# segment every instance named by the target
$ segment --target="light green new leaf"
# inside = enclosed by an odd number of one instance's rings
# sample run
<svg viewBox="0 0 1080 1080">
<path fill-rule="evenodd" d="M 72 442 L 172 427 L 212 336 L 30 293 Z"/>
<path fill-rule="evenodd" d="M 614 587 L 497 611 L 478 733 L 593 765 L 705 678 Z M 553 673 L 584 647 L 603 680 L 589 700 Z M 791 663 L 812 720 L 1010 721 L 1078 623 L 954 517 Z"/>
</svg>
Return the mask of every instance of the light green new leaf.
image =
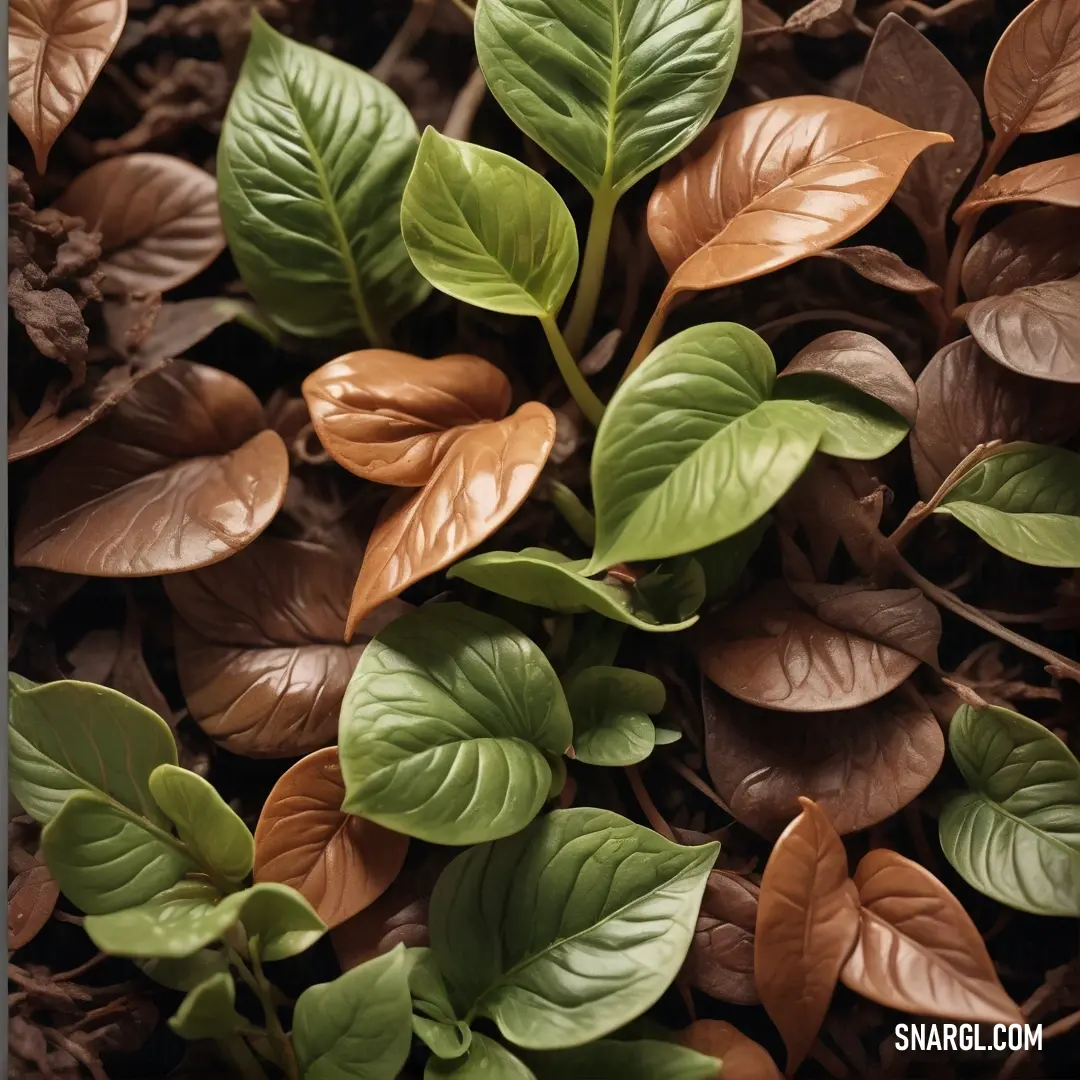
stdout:
<svg viewBox="0 0 1080 1080">
<path fill-rule="evenodd" d="M 478 60 L 492 93 L 515 123 L 579 179 L 593 195 L 605 187 L 619 194 L 686 146 L 708 123 L 724 97 L 737 59 L 742 21 L 740 0 L 480 0 L 476 8 L 475 37 Z"/>
<path fill-rule="evenodd" d="M 230 972 L 222 972 L 211 976 L 188 992 L 175 1015 L 168 1019 L 169 1027 L 178 1035 L 188 1040 L 222 1038 L 248 1027 L 248 1022 L 235 1010 L 235 983 Z"/>
<path fill-rule="evenodd" d="M 560 756 L 572 742 L 572 724 L 562 688 L 547 658 L 532 641 L 508 623 L 457 603 L 425 607 L 393 622 L 366 647 L 344 698 L 339 727 L 339 751 L 346 792 L 343 808 L 399 832 L 438 844 L 471 844 L 515 833 L 534 817 L 548 796 L 553 774 L 544 754 Z"/>
<path fill-rule="evenodd" d="M 535 171 L 502 153 L 444 137 L 429 127 L 425 130 L 401 206 L 401 230 L 410 256 L 422 275 L 444 293 L 477 306 L 504 313 L 545 317 L 556 315 L 572 283 L 578 265 L 578 247 L 574 220 L 554 188 Z"/>
<path fill-rule="evenodd" d="M 474 1033 L 467 1056 L 450 1061 L 431 1058 L 425 1067 L 424 1080 L 441 1080 L 446 1077 L 455 1080 L 537 1080 L 532 1071 L 508 1049 L 489 1037 Z M 564 1075 L 563 1080 L 571 1080 L 576 1074 Z"/>
<path fill-rule="evenodd" d="M 939 818 L 939 832 L 943 851 L 956 870 L 973 887 L 1004 904 L 1034 914 L 1080 917 L 1080 763 L 1061 740 L 1040 724 L 1001 707 L 974 708 L 964 704 L 956 713 L 949 728 L 950 751 L 972 790 L 951 800 Z"/>
<path fill-rule="evenodd" d="M 567 698 L 574 723 L 574 752 L 576 759 L 588 764 L 604 766 L 626 766 L 642 761 L 651 754 L 655 743 L 655 729 L 649 715 L 659 712 L 664 706 L 666 696 L 663 682 L 644 672 L 608 666 L 586 668 L 567 685 Z"/>
<path fill-rule="evenodd" d="M 99 685 L 68 680 L 36 685 L 12 675 L 9 679 L 9 774 L 13 792 L 21 805 L 40 823 L 51 821 L 72 792 L 89 791 L 105 795 L 161 827 L 168 823 L 151 796 L 148 777 L 157 765 L 177 763 L 175 740 L 166 723 L 149 709 L 118 692 Z"/>
<path fill-rule="evenodd" d="M 591 1080 L 712 1080 L 723 1075 L 718 1059 L 670 1042 L 651 1040 L 622 1041 L 618 1040 L 600 1040 L 585 1046 L 545 1053 L 533 1053 L 526 1057 L 538 1080 L 566 1080 L 570 1078 L 587 1077 Z"/>
<path fill-rule="evenodd" d="M 224 801 L 213 786 L 193 772 L 171 765 L 161 765 L 150 776 L 150 790 L 159 807 L 173 822 L 179 836 L 202 862 L 231 881 L 241 881 L 251 872 L 254 855 L 254 840 L 246 825 Z"/>
<path fill-rule="evenodd" d="M 934 512 L 953 516 L 1000 552 L 1018 560 L 1039 566 L 1080 567 L 1080 455 L 1063 449 L 1027 443 L 1011 443 L 973 467 L 951 489 Z"/>
<path fill-rule="evenodd" d="M 733 323 L 711 323 L 688 329 L 663 342 L 620 387 L 608 406 L 598 431 L 591 466 L 597 525 L 596 548 L 586 572 L 594 573 L 617 563 L 669 557 L 703 548 L 739 533 L 767 512 L 806 468 L 825 430 L 825 413 L 799 401 L 771 400 L 776 366 L 767 344 L 750 330 Z"/>
<path fill-rule="evenodd" d="M 454 859 L 437 881 L 430 905 L 430 944 L 459 1016 L 469 1021 L 478 1016 L 491 1017 L 508 1040 L 524 1048 L 551 1049 L 574 1046 L 611 1033 L 652 1006 L 679 971 L 692 936 L 708 872 L 719 846 L 682 847 L 616 814 L 584 807 L 552 812 L 515 836 L 473 848 Z"/>
<path fill-rule="evenodd" d="M 355 967 L 332 982 L 313 986 L 300 995 L 294 1012 L 292 1039 L 301 1075 L 306 1080 L 395 1080 L 407 1060 L 411 1040 L 410 1001 L 405 947 L 399 944 L 393 951 Z"/>
<path fill-rule="evenodd" d="M 399 204 L 418 144 L 418 132 L 407 108 L 390 89 L 365 73 L 325 53 L 290 40 L 271 28 L 257 13 L 252 16 L 252 40 L 228 108 L 219 143 L 217 174 L 223 223 L 234 260 L 253 297 L 286 332 L 303 337 L 328 338 L 360 333 L 372 344 L 382 344 L 387 328 L 422 300 L 429 289 L 410 262 L 400 234 Z"/>
<path fill-rule="evenodd" d="M 95 793 L 84 791 L 70 795 L 60 811 L 43 829 L 41 847 L 51 874 L 66 897 L 88 915 L 100 915 L 140 905 L 174 884 L 195 866 L 175 845 L 168 842 L 168 834 L 146 828 L 132 812 Z"/>
<path fill-rule="evenodd" d="M 163 986 L 186 993 L 215 974 L 229 970 L 228 960 L 221 950 L 202 949 L 189 956 L 180 958 L 134 958 L 135 965 L 149 978 Z M 93 918 L 110 918 L 108 915 Z"/>
<path fill-rule="evenodd" d="M 527 548 L 519 552 L 495 551 L 475 556 L 457 564 L 447 574 L 448 579 L 459 578 L 500 595 L 554 611 L 577 613 L 592 610 L 611 619 L 643 630 L 665 632 L 685 629 L 697 622 L 697 616 L 692 614 L 676 622 L 661 622 L 646 604 L 640 589 L 620 582 L 591 579 L 582 574 L 589 560 L 573 560 L 557 552 L 541 548 Z M 704 597 L 698 596 L 695 609 Z"/>
<path fill-rule="evenodd" d="M 294 889 L 281 883 L 265 882 L 256 885 L 240 894 L 244 897 L 241 919 L 250 942 L 264 960 L 275 961 L 295 956 L 309 948 L 325 934 L 328 928 L 304 897 Z"/>
</svg>

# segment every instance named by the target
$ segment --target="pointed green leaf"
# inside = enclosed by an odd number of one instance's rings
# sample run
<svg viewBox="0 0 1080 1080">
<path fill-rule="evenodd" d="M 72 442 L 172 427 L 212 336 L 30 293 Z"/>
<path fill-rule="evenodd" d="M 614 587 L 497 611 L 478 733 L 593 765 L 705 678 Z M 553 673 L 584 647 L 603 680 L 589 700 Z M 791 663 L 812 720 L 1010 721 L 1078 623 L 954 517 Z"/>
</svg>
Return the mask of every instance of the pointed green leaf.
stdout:
<svg viewBox="0 0 1080 1080">
<path fill-rule="evenodd" d="M 340 760 L 346 786 L 345 809 L 397 831 L 435 843 L 468 844 L 515 833 L 534 817 L 547 797 L 553 775 L 544 754 L 562 755 L 572 740 L 572 725 L 561 684 L 542 651 L 511 624 L 456 603 L 428 606 L 394 621 L 366 647 L 344 698 L 339 727 Z"/>
<path fill-rule="evenodd" d="M 508 1049 L 489 1037 L 474 1032 L 467 1055 L 453 1060 L 429 1059 L 424 1074 L 424 1080 L 440 1080 L 447 1077 L 456 1080 L 537 1080 L 531 1070 Z M 570 1080 L 576 1074 L 564 1075 L 563 1080 Z"/>
<path fill-rule="evenodd" d="M 1034 914 L 1080 917 L 1080 763 L 1061 740 L 1040 724 L 1002 707 L 974 708 L 964 704 L 956 713 L 949 728 L 950 751 L 972 790 L 951 800 L 938 819 L 942 850 L 957 871 L 973 887 L 1004 904 Z"/>
<path fill-rule="evenodd" d="M 504 313 L 542 317 L 556 315 L 572 283 L 579 262 L 576 230 L 571 214 L 554 189 L 542 176 L 505 154 L 444 137 L 429 127 L 423 134 L 416 162 L 406 187 L 401 212 L 401 230 L 411 258 L 422 275 L 444 293 L 477 306 Z"/>
<path fill-rule="evenodd" d="M 223 223 L 234 260 L 253 297 L 281 328 L 296 336 L 326 338 L 360 333 L 373 345 L 382 342 L 387 328 L 424 298 L 428 286 L 415 272 L 400 237 L 399 204 L 418 144 L 418 132 L 407 108 L 390 89 L 365 73 L 325 53 L 290 40 L 271 28 L 257 13 L 252 18 L 252 37 L 219 140 L 217 172 Z"/>
<path fill-rule="evenodd" d="M 606 766 L 626 766 L 642 761 L 650 755 L 655 743 L 655 728 L 649 716 L 663 709 L 666 695 L 663 682 L 644 672 L 616 667 L 596 666 L 582 671 L 567 685 L 567 697 L 574 723 L 574 756 L 587 764 Z"/>
<path fill-rule="evenodd" d="M 223 972 L 211 976 L 188 992 L 175 1015 L 168 1019 L 169 1027 L 178 1035 L 188 1040 L 222 1038 L 245 1028 L 249 1023 L 235 1010 L 235 984 L 231 973 Z"/>
<path fill-rule="evenodd" d="M 1080 567 L 1080 455 L 1063 449 L 1027 443 L 1012 443 L 973 467 L 950 490 L 934 512 L 953 516 L 1000 552 L 1020 561 L 1040 566 Z"/>
<path fill-rule="evenodd" d="M 587 1077 L 591 1080 L 710 1080 L 723 1075 L 718 1059 L 670 1042 L 651 1040 L 622 1041 L 616 1040 L 600 1040 L 588 1045 L 554 1052 L 529 1054 L 526 1059 L 539 1080 L 564 1080 L 571 1077 Z"/>
</svg>

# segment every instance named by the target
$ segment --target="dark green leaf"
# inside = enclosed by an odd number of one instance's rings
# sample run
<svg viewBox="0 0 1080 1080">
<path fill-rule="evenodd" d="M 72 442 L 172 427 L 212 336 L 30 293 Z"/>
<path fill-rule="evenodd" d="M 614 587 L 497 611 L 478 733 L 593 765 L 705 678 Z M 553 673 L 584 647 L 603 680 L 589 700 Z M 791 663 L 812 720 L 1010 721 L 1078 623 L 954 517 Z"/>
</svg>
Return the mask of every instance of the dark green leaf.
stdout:
<svg viewBox="0 0 1080 1080">
<path fill-rule="evenodd" d="M 235 1010 L 235 984 L 231 973 L 223 972 L 211 976 L 189 991 L 175 1014 L 168 1021 L 169 1027 L 178 1035 L 188 1040 L 222 1038 L 245 1028 L 249 1023 Z"/>
<path fill-rule="evenodd" d="M 750 559 L 758 548 L 770 522 L 767 515 L 735 535 L 694 553 L 695 560 L 702 566 L 706 581 L 706 598 L 716 599 L 730 592 L 742 575 Z"/>
<path fill-rule="evenodd" d="M 468 1050 L 472 1040 L 472 1031 L 465 1023 L 458 1021 L 448 1022 L 429 1018 L 421 1015 L 412 1015 L 413 1031 L 436 1057 L 450 1060 L 459 1058 Z"/>
<path fill-rule="evenodd" d="M 687 554 L 664 562 L 637 580 L 634 586 L 635 591 L 662 622 L 679 624 L 680 629 L 696 620 L 696 616 L 692 618 L 706 598 L 706 583 L 705 572 L 696 559 Z"/>
<path fill-rule="evenodd" d="M 655 728 L 649 716 L 663 709 L 666 694 L 663 683 L 647 673 L 629 669 L 598 666 L 581 671 L 567 686 L 567 698 L 574 723 L 574 755 L 588 765 L 623 766 L 640 762 L 651 754 L 655 741 Z"/>
<path fill-rule="evenodd" d="M 674 1043 L 651 1040 L 625 1041 L 601 1040 L 585 1046 L 553 1052 L 528 1055 L 527 1060 L 539 1080 L 563 1080 L 586 1077 L 590 1080 L 711 1080 L 721 1074 L 719 1060 Z"/>
<path fill-rule="evenodd" d="M 433 1058 L 429 1060 L 424 1073 L 425 1080 L 434 1080 L 451 1077 L 455 1080 L 537 1080 L 531 1070 L 509 1050 L 494 1040 L 483 1035 L 474 1033 L 467 1056 L 450 1061 Z M 569 1076 L 562 1080 L 573 1080 Z"/>
</svg>

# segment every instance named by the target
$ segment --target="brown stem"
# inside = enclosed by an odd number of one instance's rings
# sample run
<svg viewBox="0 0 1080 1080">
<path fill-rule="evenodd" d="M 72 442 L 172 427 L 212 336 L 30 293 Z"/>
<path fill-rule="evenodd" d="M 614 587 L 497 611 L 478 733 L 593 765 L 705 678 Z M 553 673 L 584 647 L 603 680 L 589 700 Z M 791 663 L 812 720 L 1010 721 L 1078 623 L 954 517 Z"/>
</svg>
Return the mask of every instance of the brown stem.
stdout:
<svg viewBox="0 0 1080 1080">
<path fill-rule="evenodd" d="M 823 320 L 832 320 L 849 323 L 871 333 L 883 333 L 892 330 L 891 324 L 852 312 L 840 309 L 816 309 L 808 311 L 798 312 L 769 321 L 754 328 L 754 332 L 767 341 L 774 335 L 787 328 L 804 323 Z"/>
<path fill-rule="evenodd" d="M 655 309 L 644 331 L 636 349 L 622 376 L 621 381 L 625 380 L 644 360 L 655 346 L 665 323 L 670 305 L 670 297 L 666 289 L 657 304 Z"/>
<path fill-rule="evenodd" d="M 487 87 L 481 68 L 476 67 L 455 99 L 442 132 L 446 137 L 464 141 L 468 140 L 475 117 L 486 95 Z"/>
<path fill-rule="evenodd" d="M 672 842 L 677 842 L 673 832 L 668 824 L 656 807 L 644 786 L 636 766 L 625 766 L 624 771 L 640 807 L 653 829 Z"/>
<path fill-rule="evenodd" d="M 681 761 L 675 758 L 665 757 L 664 762 L 697 790 L 708 798 L 733 818 L 735 817 L 731 809 L 715 791 Z"/>
<path fill-rule="evenodd" d="M 408 55 L 426 31 L 435 11 L 435 0 L 413 0 L 410 11 L 402 25 L 380 58 L 370 70 L 370 74 L 379 80 L 386 81 L 399 61 Z"/>
</svg>

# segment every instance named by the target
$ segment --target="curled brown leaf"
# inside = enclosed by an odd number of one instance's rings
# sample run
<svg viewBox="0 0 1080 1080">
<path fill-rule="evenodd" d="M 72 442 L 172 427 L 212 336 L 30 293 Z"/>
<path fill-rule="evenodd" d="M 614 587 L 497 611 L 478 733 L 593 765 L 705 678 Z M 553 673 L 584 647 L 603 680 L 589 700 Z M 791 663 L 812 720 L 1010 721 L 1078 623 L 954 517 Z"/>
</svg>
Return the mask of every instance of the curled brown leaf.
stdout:
<svg viewBox="0 0 1080 1080">
<path fill-rule="evenodd" d="M 1070 208 L 1080 208 L 1080 153 L 1069 156 L 1043 161 L 1019 168 L 1003 175 L 993 175 L 968 195 L 954 213 L 954 218 L 958 223 L 995 205 L 1017 202 L 1035 202 Z"/>
<path fill-rule="evenodd" d="M 850 245 L 819 252 L 819 256 L 844 263 L 868 280 L 901 293 L 917 296 L 942 293 L 941 286 L 931 280 L 920 271 L 910 266 L 894 253 L 886 249 L 870 245 Z"/>
<path fill-rule="evenodd" d="M 7 946 L 9 950 L 17 950 L 30 943 L 49 920 L 59 898 L 59 887 L 43 863 L 31 867 L 17 874 L 8 886 L 8 921 Z"/>
</svg>

